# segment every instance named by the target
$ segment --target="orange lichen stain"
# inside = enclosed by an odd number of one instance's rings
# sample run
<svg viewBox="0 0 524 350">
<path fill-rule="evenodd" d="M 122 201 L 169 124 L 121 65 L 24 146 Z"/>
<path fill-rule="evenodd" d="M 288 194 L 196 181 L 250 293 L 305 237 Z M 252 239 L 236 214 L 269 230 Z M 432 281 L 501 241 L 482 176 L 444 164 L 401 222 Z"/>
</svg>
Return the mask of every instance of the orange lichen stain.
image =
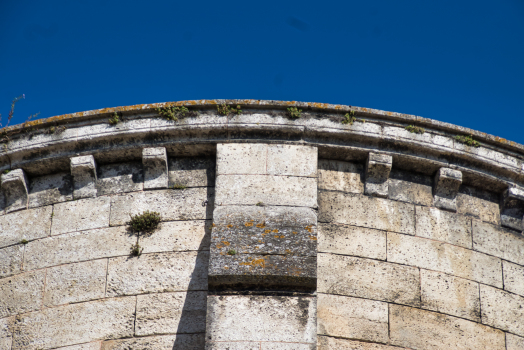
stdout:
<svg viewBox="0 0 524 350">
<path fill-rule="evenodd" d="M 264 258 L 259 258 L 261 259 L 252 259 L 252 260 L 248 262 L 243 262 L 239 264 L 245 266 L 258 267 L 265 268 L 265 262 Z"/>
<path fill-rule="evenodd" d="M 215 223 L 212 223 L 212 227 L 216 227 Z"/>
<path fill-rule="evenodd" d="M 247 227 L 252 227 L 253 226 L 253 222 L 246 222 L 245 225 Z"/>
<path fill-rule="evenodd" d="M 267 229 L 263 232 L 266 234 L 270 233 L 272 231 L 269 229 Z"/>
<path fill-rule="evenodd" d="M 279 231 L 278 229 L 275 229 L 271 232 L 276 233 L 280 232 Z"/>
<path fill-rule="evenodd" d="M 281 239 L 286 237 L 283 235 L 278 236 L 280 235 L 278 235 L 273 236 L 276 238 L 281 238 Z"/>
<path fill-rule="evenodd" d="M 262 240 L 258 240 L 258 243 L 263 243 Z"/>
<path fill-rule="evenodd" d="M 285 251 L 286 254 L 291 254 L 292 253 L 291 250 L 287 249 Z"/>
<path fill-rule="evenodd" d="M 317 237 L 313 236 L 309 236 L 309 239 L 313 240 L 317 240 Z"/>
<path fill-rule="evenodd" d="M 230 267 L 225 266 L 222 268 L 228 270 L 229 268 Z"/>
<path fill-rule="evenodd" d="M 227 225 L 227 228 L 232 228 L 233 226 L 234 225 L 231 224 Z"/>
<path fill-rule="evenodd" d="M 258 228 L 265 228 L 265 221 L 264 223 L 260 223 L 255 226 Z"/>
<path fill-rule="evenodd" d="M 299 233 L 295 231 L 292 231 L 292 233 L 296 235 L 297 234 Z"/>
<path fill-rule="evenodd" d="M 225 246 L 229 246 L 231 244 L 229 242 L 225 241 L 221 241 Z"/>
<path fill-rule="evenodd" d="M 306 226 L 305 229 L 309 232 L 311 233 L 312 231 L 312 226 Z"/>
</svg>

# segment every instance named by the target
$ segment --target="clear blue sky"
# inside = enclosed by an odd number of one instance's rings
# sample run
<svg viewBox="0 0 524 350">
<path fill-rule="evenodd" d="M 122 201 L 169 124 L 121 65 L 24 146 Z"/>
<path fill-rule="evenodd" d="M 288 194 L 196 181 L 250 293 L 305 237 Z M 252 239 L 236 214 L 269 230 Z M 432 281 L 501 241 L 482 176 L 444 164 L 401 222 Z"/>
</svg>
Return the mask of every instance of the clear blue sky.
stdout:
<svg viewBox="0 0 524 350">
<path fill-rule="evenodd" d="M 524 143 L 524 0 L 402 1 L 182 1 L 52 1 L 0 0 L 0 112 L 6 119 L 13 96 L 25 94 L 26 98 L 17 104 L 13 124 L 22 123 L 28 115 L 41 111 L 41 118 L 86 110 L 127 105 L 192 99 L 243 98 L 308 101 L 353 105 L 418 115 L 468 127 Z"/>
</svg>

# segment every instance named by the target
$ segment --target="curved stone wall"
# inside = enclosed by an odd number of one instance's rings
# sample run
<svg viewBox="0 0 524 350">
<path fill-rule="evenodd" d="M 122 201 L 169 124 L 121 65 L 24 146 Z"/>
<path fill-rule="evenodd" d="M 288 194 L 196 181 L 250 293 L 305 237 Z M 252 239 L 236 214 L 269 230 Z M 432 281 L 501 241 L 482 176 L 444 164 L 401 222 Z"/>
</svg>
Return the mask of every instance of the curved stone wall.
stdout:
<svg viewBox="0 0 524 350">
<path fill-rule="evenodd" d="M 356 107 L 306 103 L 244 100 L 208 100 L 124 107 L 60 116 L 12 127 L 0 131 L 0 349 L 116 350 L 121 349 L 477 349 L 524 350 L 524 237 L 521 230 L 524 211 L 524 147 L 489 135 L 423 118 Z M 132 234 L 127 224 L 130 216 L 149 210 L 161 213 L 161 227 L 149 236 Z M 157 108 L 188 106 L 189 115 L 173 122 L 160 117 Z M 242 108 L 241 114 L 218 115 L 218 103 Z M 456 137 L 470 134 L 479 147 L 464 145 Z M 285 113 L 291 105 L 303 110 L 300 118 L 293 119 Z M 111 126 L 107 120 L 116 113 L 122 122 Z M 342 123 L 350 110 L 356 113 L 352 123 Z M 140 245 L 141 256 L 130 255 L 134 244 Z"/>
</svg>

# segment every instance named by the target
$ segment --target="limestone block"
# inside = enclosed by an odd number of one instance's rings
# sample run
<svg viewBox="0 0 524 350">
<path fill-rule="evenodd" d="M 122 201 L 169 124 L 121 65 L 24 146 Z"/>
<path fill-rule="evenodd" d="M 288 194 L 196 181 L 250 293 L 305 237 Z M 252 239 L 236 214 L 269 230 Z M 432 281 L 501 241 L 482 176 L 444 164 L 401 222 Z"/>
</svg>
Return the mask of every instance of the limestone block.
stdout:
<svg viewBox="0 0 524 350">
<path fill-rule="evenodd" d="M 365 174 L 365 186 L 364 193 L 371 196 L 387 198 L 388 194 L 388 182 L 389 176 L 392 166 L 392 156 L 370 152 L 367 160 Z"/>
<path fill-rule="evenodd" d="M 432 182 L 430 177 L 418 174 L 400 171 L 391 171 L 388 183 L 388 199 L 426 206 L 433 206 Z"/>
<path fill-rule="evenodd" d="M 524 236 L 498 226 L 485 223 L 474 220 L 473 223 L 473 247 L 475 250 L 499 257 L 524 266 Z"/>
<path fill-rule="evenodd" d="M 399 350 L 405 348 L 402 348 L 380 344 L 356 341 L 344 339 L 328 337 L 326 336 L 318 336 L 318 350 Z"/>
<path fill-rule="evenodd" d="M 504 289 L 506 290 L 524 297 L 524 266 L 522 266 L 508 262 L 509 261 L 503 261 L 503 267 Z"/>
<path fill-rule="evenodd" d="M 420 306 L 420 276 L 418 268 L 367 259 L 322 253 L 318 255 L 318 292 L 323 293 L 365 298 L 415 306 Z"/>
<path fill-rule="evenodd" d="M 142 191 L 143 189 L 143 173 L 142 164 L 134 162 L 113 164 L 99 166 L 99 171 L 97 185 L 97 192 L 99 196 L 113 194 Z"/>
<path fill-rule="evenodd" d="M 122 257 L 112 258 L 109 260 L 106 296 L 132 295 L 146 293 L 194 290 L 207 290 L 207 276 L 209 252 L 205 251 L 199 252 L 178 252 L 170 253 L 144 254 L 137 258 Z"/>
<path fill-rule="evenodd" d="M 4 215 L 5 214 L 6 200 L 3 191 L 0 186 L 0 216 Z"/>
<path fill-rule="evenodd" d="M 107 259 L 95 260 L 52 267 L 47 270 L 46 285 L 43 302 L 46 307 L 50 307 L 68 303 L 73 303 L 97 299 L 104 298 L 107 272 Z"/>
<path fill-rule="evenodd" d="M 191 221 L 182 221 L 164 222 L 160 224 L 158 229 L 151 235 L 143 235 L 139 237 L 139 244 L 144 249 L 143 253 L 163 252 L 174 251 L 186 251 L 209 250 L 209 244 L 212 221 L 196 220 Z"/>
<path fill-rule="evenodd" d="M 364 192 L 364 172 L 362 166 L 359 164 L 333 160 L 318 160 L 318 190 L 332 190 L 346 192 L 358 193 L 360 194 Z"/>
<path fill-rule="evenodd" d="M 468 319 L 476 322 L 480 322 L 480 312 L 479 285 L 475 282 L 433 271 L 421 270 L 421 294 L 422 308 Z"/>
<path fill-rule="evenodd" d="M 111 199 L 108 197 L 99 197 L 97 198 L 91 198 L 55 204 L 54 208 L 51 232 L 52 236 L 70 232 L 87 230 L 91 229 L 109 227 L 110 203 Z"/>
<path fill-rule="evenodd" d="M 41 306 L 44 287 L 45 271 L 41 270 L 0 279 L 0 295 L 2 296 L 0 299 L 0 318 L 31 311 L 39 309 Z"/>
<path fill-rule="evenodd" d="M 141 295 L 137 297 L 137 312 L 135 330 L 135 335 L 140 336 L 175 333 L 205 333 L 206 319 L 206 310 L 207 292 L 176 292 L 174 293 L 168 293 Z"/>
<path fill-rule="evenodd" d="M 51 266 L 89 260 L 118 256 L 128 256 L 130 252 L 130 246 L 136 243 L 136 238 L 129 235 L 125 227 L 117 227 L 113 228 L 98 229 L 80 232 L 75 232 L 62 235 L 49 237 L 44 239 L 28 243 L 25 248 L 24 261 L 24 269 L 29 270 Z"/>
<path fill-rule="evenodd" d="M 5 198 L 5 207 L 6 213 L 23 209 L 27 209 L 28 197 L 28 180 L 25 173 L 22 169 L 17 169 L 9 172 L 9 173 L 0 175 L 1 181 L 1 190 L 3 191 Z"/>
<path fill-rule="evenodd" d="M 520 336 L 524 336 L 524 297 L 485 285 L 480 285 L 480 295 L 482 319 L 482 323 L 497 328 L 516 334 Z"/>
<path fill-rule="evenodd" d="M 265 342 L 261 342 L 260 347 L 261 350 L 316 350 L 316 344 L 298 343 L 281 343 Z"/>
<path fill-rule="evenodd" d="M 207 299 L 206 341 L 212 342 L 223 341 L 258 341 L 316 343 L 316 297 L 292 296 L 231 295 L 225 295 L 219 296 L 209 295 Z"/>
<path fill-rule="evenodd" d="M 252 175 L 218 175 L 216 183 L 216 201 L 217 205 L 255 205 L 260 202 L 266 205 L 301 206 L 317 208 L 317 183 L 316 178 L 280 176 Z"/>
<path fill-rule="evenodd" d="M 346 226 L 324 223 L 318 225 L 318 251 L 323 252 L 355 256 L 366 257 L 381 260 L 386 260 L 386 232 L 378 230 L 354 226 Z"/>
<path fill-rule="evenodd" d="M 24 248 L 25 247 L 21 244 L 0 249 L 0 278 L 2 278 L 17 274 L 21 272 L 23 258 Z"/>
<path fill-rule="evenodd" d="M 143 148 L 142 158 L 144 173 L 144 189 L 160 189 L 168 187 L 168 176 L 167 155 L 165 147 L 159 147 L 155 148 Z"/>
<path fill-rule="evenodd" d="M 104 341 L 100 350 L 124 350 L 137 349 L 160 350 L 200 350 L 204 349 L 205 339 L 205 333 L 199 334 L 185 334 L 167 335 L 116 340 Z"/>
<path fill-rule="evenodd" d="M 0 348 L 3 349 L 11 349 L 12 343 L 12 325 L 14 321 L 14 318 L 3 318 L 1 319 L 0 320 Z"/>
<path fill-rule="evenodd" d="M 217 143 L 217 175 L 248 174 L 252 175 L 257 174 L 267 174 L 266 166 L 267 164 L 268 144 L 244 143 L 226 143 L 228 144 Z"/>
<path fill-rule="evenodd" d="M 414 205 L 392 201 L 385 199 L 370 197 L 345 193 L 329 192 L 319 192 L 319 222 L 330 222 L 397 232 L 409 234 L 414 234 L 415 228 L 415 212 Z"/>
<path fill-rule="evenodd" d="M 510 333 L 506 333 L 506 350 L 524 350 L 524 338 L 522 337 L 517 336 Z"/>
<path fill-rule="evenodd" d="M 286 176 L 294 176 L 317 177 L 317 166 L 318 154 L 317 147 L 293 145 L 273 145 L 271 144 L 267 146 L 267 174 L 271 175 Z"/>
<path fill-rule="evenodd" d="M 445 349 L 464 350 L 476 350 L 480 349 L 501 350 L 505 350 L 504 332 L 474 322 L 437 313 L 404 306 L 390 304 L 389 318 L 390 326 L 390 345 L 403 346 L 410 349 L 439 350 Z"/>
<path fill-rule="evenodd" d="M 387 251 L 388 261 L 438 271 L 502 288 L 502 275 L 501 262 L 498 258 L 460 247 L 423 238 L 404 235 L 388 232 Z"/>
<path fill-rule="evenodd" d="M 214 186 L 215 182 L 215 173 L 216 163 L 214 158 L 210 157 L 187 157 L 183 158 L 169 158 L 169 187 L 176 185 L 182 185 L 188 187 L 203 187 Z"/>
<path fill-rule="evenodd" d="M 456 199 L 459 188 L 462 182 L 462 172 L 460 171 L 448 168 L 440 168 L 435 175 L 434 184 L 434 205 L 438 208 L 453 211 L 457 211 L 457 204 Z"/>
<path fill-rule="evenodd" d="M 97 193 L 96 185 L 97 179 L 97 168 L 93 155 L 74 157 L 70 159 L 71 174 L 73 177 L 73 195 L 75 199 L 87 198 L 92 197 L 96 197 Z"/>
<path fill-rule="evenodd" d="M 445 242 L 471 249 L 472 247 L 472 239 L 471 218 L 462 215 L 433 208 L 422 207 L 416 206 L 416 230 L 415 235 L 422 237 Z"/>
<path fill-rule="evenodd" d="M 129 221 L 130 215 L 135 215 L 140 214 L 146 210 L 160 212 L 163 221 L 186 220 L 193 220 L 206 219 L 208 215 L 211 218 L 214 198 L 214 188 L 190 188 L 183 190 L 166 190 L 131 193 L 119 196 L 115 196 L 111 198 L 111 217 L 110 222 L 111 226 L 124 225 Z"/>
<path fill-rule="evenodd" d="M 500 216 L 499 199 L 497 194 L 492 193 L 474 188 L 465 186 L 461 186 L 459 193 L 457 195 L 457 212 L 473 216 L 483 221 L 495 224 L 500 224 Z"/>
<path fill-rule="evenodd" d="M 100 341 L 95 341 L 97 342 L 93 342 L 75 345 L 67 346 L 65 347 L 55 348 L 55 350 L 100 350 Z"/>
<path fill-rule="evenodd" d="M 52 174 L 31 179 L 28 200 L 28 207 L 31 208 L 43 206 L 73 200 L 73 184 L 71 175 L 66 173 L 58 173 L 56 174 Z"/>
<path fill-rule="evenodd" d="M 261 350 L 261 342 L 207 342 L 205 350 Z M 271 342 L 270 344 L 276 344 Z"/>
<path fill-rule="evenodd" d="M 18 243 L 24 239 L 28 241 L 48 236 L 50 234 L 52 206 L 39 208 L 16 212 L 0 216 L 0 246 L 5 246 Z"/>
<path fill-rule="evenodd" d="M 12 350 L 31 350 L 52 348 L 89 342 L 100 339 L 113 339 L 133 336 L 134 317 L 136 297 L 99 300 L 85 303 L 71 304 L 53 308 L 48 308 L 38 312 L 21 315 L 17 318 L 14 328 L 13 345 Z"/>
<path fill-rule="evenodd" d="M 523 231 L 524 203 L 524 189 L 515 187 L 509 187 L 502 195 L 500 206 L 501 214 L 500 212 L 501 225 L 507 227 L 514 229 L 518 231 Z"/>
<path fill-rule="evenodd" d="M 388 343 L 388 304 L 383 302 L 375 301 L 364 299 L 333 295 L 319 293 L 317 314 L 318 322 L 318 334 L 373 342 Z"/>
</svg>

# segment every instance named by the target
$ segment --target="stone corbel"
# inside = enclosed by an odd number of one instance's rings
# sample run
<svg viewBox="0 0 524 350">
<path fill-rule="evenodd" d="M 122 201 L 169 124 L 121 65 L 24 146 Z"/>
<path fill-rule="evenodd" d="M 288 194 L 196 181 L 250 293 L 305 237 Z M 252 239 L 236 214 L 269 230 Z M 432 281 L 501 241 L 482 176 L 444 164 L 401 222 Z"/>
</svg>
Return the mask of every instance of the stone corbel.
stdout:
<svg viewBox="0 0 524 350">
<path fill-rule="evenodd" d="M 364 194 L 372 196 L 386 198 L 388 197 L 388 182 L 389 176 L 392 166 L 392 157 L 388 155 L 375 153 L 370 152 L 366 163 L 365 184 Z"/>
<path fill-rule="evenodd" d="M 73 186 L 73 195 L 74 199 L 96 197 L 97 193 L 96 183 L 97 181 L 97 172 L 96 165 L 93 155 L 85 156 L 74 157 L 70 159 L 71 174 L 73 177 L 74 188 Z"/>
<path fill-rule="evenodd" d="M 460 171 L 449 168 L 440 168 L 435 175 L 434 186 L 434 205 L 438 208 L 455 212 L 457 211 L 456 199 L 459 188 L 462 183 L 462 172 Z"/>
<path fill-rule="evenodd" d="M 168 187 L 168 174 L 167 153 L 165 147 L 159 147 L 155 148 L 144 148 L 142 154 L 143 158 L 142 158 L 144 173 L 144 189 L 159 189 Z"/>
<path fill-rule="evenodd" d="M 509 187 L 502 195 L 500 206 L 501 212 L 500 210 L 501 224 L 502 226 L 521 231 L 523 230 L 524 204 L 524 189 L 517 187 Z"/>
<path fill-rule="evenodd" d="M 21 169 L 17 169 L 9 172 L 9 173 L 1 175 L 1 188 L 4 193 L 5 197 L 5 201 L 6 213 L 10 212 L 23 209 L 27 209 L 28 197 L 28 181 L 25 172 Z"/>
</svg>

